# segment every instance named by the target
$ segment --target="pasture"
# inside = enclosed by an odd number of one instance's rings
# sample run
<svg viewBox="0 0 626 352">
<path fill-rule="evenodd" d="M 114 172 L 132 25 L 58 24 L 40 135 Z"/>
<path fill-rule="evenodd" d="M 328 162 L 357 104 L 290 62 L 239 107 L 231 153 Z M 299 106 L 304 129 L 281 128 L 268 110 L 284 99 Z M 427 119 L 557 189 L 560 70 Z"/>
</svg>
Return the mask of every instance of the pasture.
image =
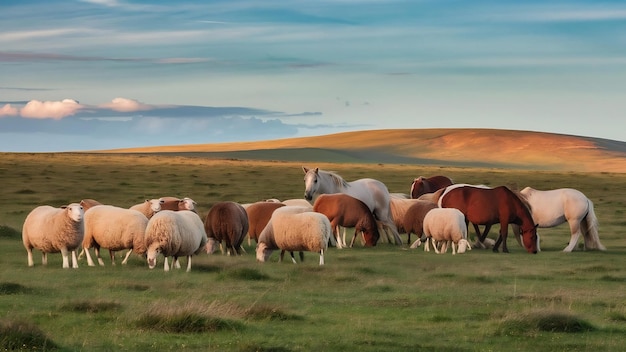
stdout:
<svg viewBox="0 0 626 352">
<path fill-rule="evenodd" d="M 383 164 L 316 163 L 304 165 L 339 172 L 347 181 L 370 176 L 385 183 L 391 192 L 408 193 L 414 177 L 443 174 L 460 183 L 543 189 L 570 187 L 579 189 L 593 201 L 600 224 L 600 239 L 608 251 L 562 253 L 570 238 L 567 225 L 540 230 L 542 252 L 530 255 L 509 235 L 509 254 L 477 249 L 454 256 L 408 249 L 404 234 L 402 246 L 380 243 L 375 247 L 329 248 L 323 266 L 319 266 L 317 254 L 305 253 L 305 262 L 294 265 L 288 260 L 279 264 L 277 251 L 266 264 L 256 263 L 253 247 L 244 242 L 245 254 L 238 257 L 202 254 L 194 258 L 190 274 L 183 269 L 163 273 L 161 257 L 155 269 L 149 270 L 144 259 L 133 255 L 126 266 L 111 266 L 105 253 L 105 267 L 88 267 L 84 257 L 78 269 L 61 269 L 61 254 L 50 254 L 48 267 L 42 267 L 40 252 L 34 251 L 35 267 L 28 268 L 20 233 L 25 216 L 39 204 L 58 206 L 86 198 L 125 207 L 159 196 L 193 197 L 203 220 L 213 202 L 229 200 L 244 203 L 270 198 L 302 198 L 304 190 L 302 162 L 217 160 L 160 155 L 59 154 L 0 154 L 0 349 L 83 351 L 187 350 L 192 351 L 382 351 L 528 351 L 621 351 L 626 330 L 626 238 L 626 178 L 624 174 L 560 172 Z M 495 225 L 488 236 L 494 238 L 500 226 Z"/>
</svg>

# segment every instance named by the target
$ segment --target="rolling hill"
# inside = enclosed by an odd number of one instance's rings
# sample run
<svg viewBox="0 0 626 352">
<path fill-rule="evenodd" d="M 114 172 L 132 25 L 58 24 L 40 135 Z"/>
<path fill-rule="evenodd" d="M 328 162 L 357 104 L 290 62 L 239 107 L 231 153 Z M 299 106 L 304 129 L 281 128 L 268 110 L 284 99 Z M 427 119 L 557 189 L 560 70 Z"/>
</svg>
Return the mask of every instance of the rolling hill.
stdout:
<svg viewBox="0 0 626 352">
<path fill-rule="evenodd" d="M 493 129 L 387 129 L 349 132 L 309 137 L 250 142 L 162 146 L 156 147 L 108 150 L 99 152 L 114 153 L 166 153 L 202 157 L 313 162 L 337 162 L 415 164 L 470 167 L 487 167 L 521 169 L 594 172 L 609 172 L 626 173 L 626 142 L 595 138 L 540 132 Z"/>
</svg>

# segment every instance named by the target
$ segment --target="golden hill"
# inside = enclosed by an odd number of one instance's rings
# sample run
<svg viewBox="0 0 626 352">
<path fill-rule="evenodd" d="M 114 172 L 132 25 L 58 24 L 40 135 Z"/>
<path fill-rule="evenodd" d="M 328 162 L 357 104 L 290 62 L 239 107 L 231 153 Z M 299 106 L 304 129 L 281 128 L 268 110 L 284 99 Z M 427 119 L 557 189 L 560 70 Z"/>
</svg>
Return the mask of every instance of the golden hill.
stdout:
<svg viewBox="0 0 626 352">
<path fill-rule="evenodd" d="M 490 129 L 391 129 L 349 132 L 310 137 L 283 139 L 253 142 L 182 145 L 110 150 L 103 152 L 112 153 L 146 153 L 205 154 L 210 157 L 277 160 L 282 159 L 325 162 L 360 162 L 426 164 L 434 165 L 477 166 L 547 170 L 626 173 L 626 142 L 559 134 L 525 131 Z"/>
</svg>

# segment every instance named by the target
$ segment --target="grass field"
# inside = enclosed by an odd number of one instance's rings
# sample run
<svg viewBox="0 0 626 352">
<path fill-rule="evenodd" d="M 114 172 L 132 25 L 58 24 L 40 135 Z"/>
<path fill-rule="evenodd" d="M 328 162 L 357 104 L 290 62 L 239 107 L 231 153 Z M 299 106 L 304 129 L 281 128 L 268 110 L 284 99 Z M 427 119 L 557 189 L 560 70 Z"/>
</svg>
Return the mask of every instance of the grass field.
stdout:
<svg viewBox="0 0 626 352">
<path fill-rule="evenodd" d="M 253 246 L 244 245 L 248 253 L 239 257 L 201 255 L 194 258 L 192 271 L 163 272 L 161 265 L 150 271 L 142 258 L 133 255 L 128 265 L 89 267 L 83 258 L 78 269 L 61 269 L 61 254 L 50 254 L 48 267 L 42 267 L 38 251 L 33 269 L 26 266 L 26 253 L 21 242 L 21 226 L 30 209 L 43 204 L 58 206 L 86 198 L 125 207 L 159 196 L 187 196 L 196 200 L 202 217 L 215 201 L 230 200 L 244 203 L 269 198 L 302 198 L 303 190 L 302 163 L 204 159 L 200 157 L 69 154 L 0 154 L 0 349 L 87 351 L 185 350 L 192 351 L 382 351 L 621 351 L 626 330 L 626 244 L 622 235 L 626 224 L 626 179 L 623 174 L 557 172 L 380 164 L 323 163 L 308 166 L 337 171 L 348 180 L 370 176 L 384 182 L 391 192 L 408 192 L 413 177 L 445 173 L 457 182 L 544 189 L 571 187 L 583 191 L 594 203 L 600 223 L 600 238 L 608 251 L 562 253 L 570 237 L 567 225 L 541 230 L 542 252 L 531 256 L 510 238 L 510 254 L 476 250 L 460 255 L 439 255 L 383 243 L 373 248 L 329 249 L 324 266 L 319 266 L 317 255 L 308 252 L 304 263 L 278 262 L 277 253 L 265 264 L 256 263 Z"/>
</svg>

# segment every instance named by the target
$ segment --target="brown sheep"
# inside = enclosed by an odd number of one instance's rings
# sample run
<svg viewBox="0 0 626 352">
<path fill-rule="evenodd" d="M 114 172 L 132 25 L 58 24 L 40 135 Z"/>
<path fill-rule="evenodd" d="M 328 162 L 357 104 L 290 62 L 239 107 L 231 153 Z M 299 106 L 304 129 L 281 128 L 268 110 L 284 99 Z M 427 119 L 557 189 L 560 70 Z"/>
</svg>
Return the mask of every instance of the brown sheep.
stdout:
<svg viewBox="0 0 626 352">
<path fill-rule="evenodd" d="M 82 206 L 85 212 L 91 208 L 92 207 L 97 205 L 101 205 L 103 204 L 93 199 L 82 199 L 79 204 Z"/>
<path fill-rule="evenodd" d="M 241 246 L 249 228 L 248 216 L 243 206 L 235 202 L 229 201 L 222 201 L 214 204 L 209 210 L 205 219 L 204 225 L 208 240 L 206 247 L 206 253 L 211 254 L 215 251 L 217 243 L 221 246 L 222 240 L 225 244 L 228 255 L 234 254 L 241 255 Z"/>
<path fill-rule="evenodd" d="M 410 244 L 410 237 L 412 233 L 415 233 L 418 239 L 415 244 L 417 246 L 423 234 L 423 223 L 425 215 L 431 210 L 438 207 L 436 203 L 430 201 L 422 200 L 416 200 L 407 210 L 404 217 L 402 226 L 407 234 L 407 244 Z"/>
<path fill-rule="evenodd" d="M 180 199 L 181 198 L 166 196 L 168 197 L 162 197 L 159 199 L 161 202 L 161 210 L 170 210 L 175 211 L 184 210 L 188 210 L 196 212 L 195 208 L 196 202 L 192 199 L 187 197 Z"/>
<path fill-rule="evenodd" d="M 334 194 L 320 194 L 315 201 L 313 207 L 313 211 L 321 213 L 327 216 L 331 224 L 331 227 L 336 236 L 338 249 L 345 244 L 340 237 L 339 227 L 355 227 L 355 233 L 350 245 L 351 248 L 359 232 L 363 234 L 366 246 L 375 246 L 380 236 L 378 229 L 378 225 L 372 213 L 367 205 L 361 201 L 351 196 L 341 193 Z"/>
</svg>

